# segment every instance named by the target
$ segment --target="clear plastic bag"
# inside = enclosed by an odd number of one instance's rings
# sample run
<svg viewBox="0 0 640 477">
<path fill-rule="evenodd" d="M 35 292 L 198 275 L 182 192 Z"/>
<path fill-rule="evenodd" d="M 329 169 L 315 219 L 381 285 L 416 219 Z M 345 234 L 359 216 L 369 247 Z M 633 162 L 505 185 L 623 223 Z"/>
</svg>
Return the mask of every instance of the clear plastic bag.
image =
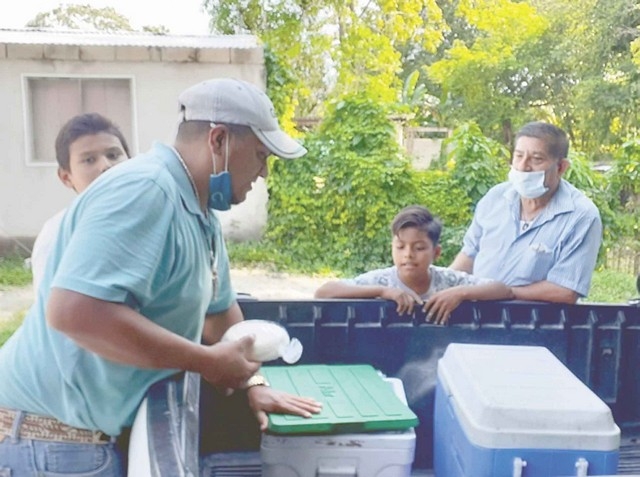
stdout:
<svg viewBox="0 0 640 477">
<path fill-rule="evenodd" d="M 295 338 L 291 339 L 286 329 L 282 326 L 274 322 L 265 320 L 255 320 L 251 319 L 237 323 L 229 328 L 222 337 L 222 341 L 235 341 L 250 335 L 254 336 L 254 343 L 252 351 L 250 355 L 251 360 L 263 362 L 270 361 L 280 358 L 285 362 L 289 364 L 293 364 L 299 360 L 303 351 L 303 347 L 299 340 Z"/>
</svg>

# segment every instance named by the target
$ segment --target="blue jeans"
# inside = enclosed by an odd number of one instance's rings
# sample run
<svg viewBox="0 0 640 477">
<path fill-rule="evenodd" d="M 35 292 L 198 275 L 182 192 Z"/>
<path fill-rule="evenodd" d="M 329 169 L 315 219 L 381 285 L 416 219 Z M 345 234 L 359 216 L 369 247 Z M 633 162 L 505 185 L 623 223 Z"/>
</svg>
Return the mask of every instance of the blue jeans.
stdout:
<svg viewBox="0 0 640 477">
<path fill-rule="evenodd" d="M 18 429 L 12 429 L 12 435 L 0 437 L 0 477 L 122 477 L 126 474 L 123 469 L 121 457 L 115 443 L 101 444 L 88 444 L 55 442 L 18 438 Z"/>
</svg>

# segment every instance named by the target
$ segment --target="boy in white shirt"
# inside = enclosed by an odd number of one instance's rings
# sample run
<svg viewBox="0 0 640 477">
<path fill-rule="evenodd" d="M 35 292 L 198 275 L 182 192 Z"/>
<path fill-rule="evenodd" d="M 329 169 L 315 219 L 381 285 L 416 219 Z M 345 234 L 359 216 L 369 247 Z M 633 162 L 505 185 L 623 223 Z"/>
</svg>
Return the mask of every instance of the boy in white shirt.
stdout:
<svg viewBox="0 0 640 477">
<path fill-rule="evenodd" d="M 75 116 L 68 121 L 61 129 L 58 134 L 55 145 L 57 161 L 59 165 L 57 173 L 59 178 L 64 185 L 72 189 L 78 194 L 82 192 L 98 177 L 108 169 L 130 157 L 128 145 L 122 133 L 116 125 L 108 119 L 96 113 L 88 113 Z M 34 243 L 31 260 L 34 293 L 37 294 L 47 261 L 58 233 L 58 230 L 66 209 L 63 209 L 47 220 L 43 226 Z"/>
<path fill-rule="evenodd" d="M 464 300 L 503 300 L 513 299 L 513 294 L 510 288 L 500 282 L 479 278 L 464 272 L 431 265 L 441 254 L 441 247 L 438 243 L 442 228 L 441 222 L 430 213 L 425 207 L 415 205 L 403 208 L 393 220 L 391 225 L 392 237 L 392 257 L 394 266 L 370 271 L 348 280 L 329 281 L 315 291 L 315 298 L 381 298 L 395 301 L 397 305 L 397 312 L 411 314 L 416 304 L 421 305 L 427 314 L 427 319 L 438 324 L 443 324 L 447 322 L 452 311 Z"/>
</svg>

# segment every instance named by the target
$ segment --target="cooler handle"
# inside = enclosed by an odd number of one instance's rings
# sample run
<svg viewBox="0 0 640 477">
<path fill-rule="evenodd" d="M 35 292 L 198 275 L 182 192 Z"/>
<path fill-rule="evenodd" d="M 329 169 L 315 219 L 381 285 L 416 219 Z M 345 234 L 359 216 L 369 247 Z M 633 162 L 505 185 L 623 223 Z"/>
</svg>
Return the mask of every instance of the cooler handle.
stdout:
<svg viewBox="0 0 640 477">
<path fill-rule="evenodd" d="M 526 461 L 519 457 L 515 457 L 513 461 L 513 477 L 522 477 L 523 473 L 523 468 L 526 467 L 527 463 Z"/>
<path fill-rule="evenodd" d="M 321 465 L 317 467 L 316 477 L 357 477 L 357 470 L 354 466 L 350 465 Z"/>
<path fill-rule="evenodd" d="M 587 477 L 588 473 L 588 466 L 589 466 L 588 462 L 585 458 L 581 457 L 576 461 L 575 466 L 577 470 L 576 475 L 578 477 Z"/>
</svg>

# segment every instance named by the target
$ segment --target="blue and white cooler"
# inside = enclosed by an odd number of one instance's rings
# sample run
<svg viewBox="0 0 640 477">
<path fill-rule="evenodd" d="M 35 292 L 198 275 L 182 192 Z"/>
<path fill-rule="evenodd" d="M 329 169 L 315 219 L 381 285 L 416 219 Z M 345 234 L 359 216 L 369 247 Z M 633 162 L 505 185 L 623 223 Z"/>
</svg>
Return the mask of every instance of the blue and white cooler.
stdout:
<svg viewBox="0 0 640 477">
<path fill-rule="evenodd" d="M 434 423 L 434 468 L 436 477 L 539 477 L 604 475 L 616 473 L 619 458 L 620 432 L 607 405 L 566 368 L 550 351 L 543 347 L 462 344 L 454 343 L 448 346 L 438 365 Z"/>
</svg>

